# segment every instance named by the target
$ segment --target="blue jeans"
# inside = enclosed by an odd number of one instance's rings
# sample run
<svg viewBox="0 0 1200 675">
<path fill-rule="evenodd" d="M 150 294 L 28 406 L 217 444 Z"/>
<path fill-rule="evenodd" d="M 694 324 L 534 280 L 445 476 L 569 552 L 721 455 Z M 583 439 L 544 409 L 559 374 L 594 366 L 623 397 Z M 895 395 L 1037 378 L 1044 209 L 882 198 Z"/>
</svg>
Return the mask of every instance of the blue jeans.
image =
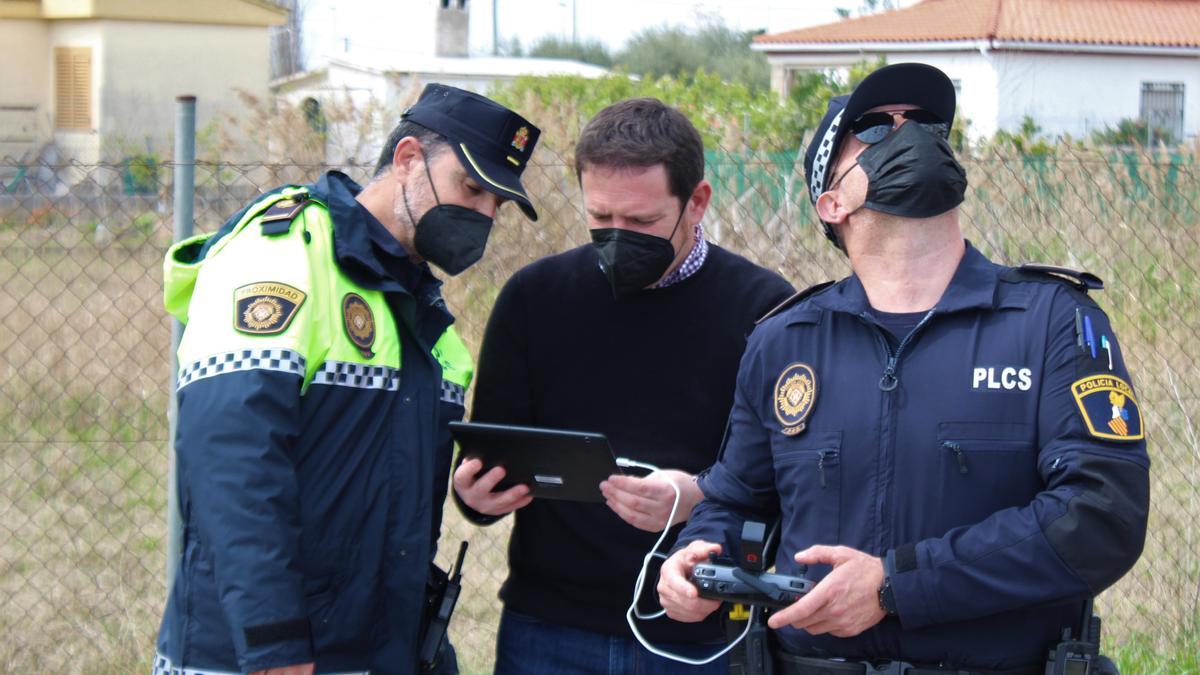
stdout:
<svg viewBox="0 0 1200 675">
<path fill-rule="evenodd" d="M 505 609 L 502 615 L 497 640 L 495 675 L 728 675 L 729 669 L 727 655 L 701 666 L 689 665 L 652 654 L 632 637 L 607 635 L 549 623 Z M 653 644 L 658 649 L 696 659 L 705 658 L 724 648 L 725 643 L 695 644 Z"/>
</svg>

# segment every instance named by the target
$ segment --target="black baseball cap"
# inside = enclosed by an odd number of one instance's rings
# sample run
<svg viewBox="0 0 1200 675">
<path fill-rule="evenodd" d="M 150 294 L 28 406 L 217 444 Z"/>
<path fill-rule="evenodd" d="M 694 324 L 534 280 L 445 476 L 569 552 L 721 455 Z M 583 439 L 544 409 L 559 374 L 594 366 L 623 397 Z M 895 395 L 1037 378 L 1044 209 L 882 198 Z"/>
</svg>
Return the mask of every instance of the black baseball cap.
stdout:
<svg viewBox="0 0 1200 675">
<path fill-rule="evenodd" d="M 805 157 L 805 174 L 811 200 L 814 204 L 829 182 L 827 174 L 836 156 L 842 140 L 849 130 L 850 123 L 872 108 L 890 104 L 910 104 L 931 112 L 949 125 L 953 124 L 956 106 L 956 98 L 953 83 L 941 70 L 923 63 L 901 63 L 883 67 L 871 73 L 859 83 L 851 94 L 832 98 L 825 114 L 807 149 Z M 832 237 L 827 226 L 827 235 Z"/>
<path fill-rule="evenodd" d="M 541 131 L 520 115 L 481 95 L 446 85 L 434 83 L 426 86 L 416 103 L 402 115 L 402 119 L 416 123 L 445 137 L 453 148 L 463 168 L 478 181 L 481 187 L 501 197 L 514 200 L 529 218 L 536 221 L 538 216 L 519 178 L 532 155 Z"/>
</svg>

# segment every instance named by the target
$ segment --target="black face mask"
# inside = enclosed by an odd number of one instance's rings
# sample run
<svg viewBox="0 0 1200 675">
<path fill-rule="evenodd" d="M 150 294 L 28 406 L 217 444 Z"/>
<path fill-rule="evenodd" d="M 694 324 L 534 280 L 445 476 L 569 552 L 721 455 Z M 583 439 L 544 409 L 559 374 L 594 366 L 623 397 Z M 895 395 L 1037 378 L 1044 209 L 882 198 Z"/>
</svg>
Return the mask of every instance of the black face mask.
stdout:
<svg viewBox="0 0 1200 675">
<path fill-rule="evenodd" d="M 634 231 L 614 228 L 592 229 L 591 234 L 592 242 L 601 260 L 601 268 L 607 277 L 614 293 L 614 297 L 619 299 L 638 292 L 660 279 L 675 259 L 676 253 L 671 241 L 679 226 L 683 213 L 682 209 L 669 238 L 664 238 Z"/>
<path fill-rule="evenodd" d="M 903 217 L 926 218 L 942 214 L 962 203 L 967 185 L 965 170 L 956 160 L 946 140 L 921 128 L 918 124 L 907 123 L 902 125 L 881 141 L 864 150 L 859 156 L 857 162 L 868 178 L 868 190 L 863 207 Z"/>
<path fill-rule="evenodd" d="M 407 198 L 406 189 L 402 188 L 405 207 L 411 222 L 415 222 L 414 248 L 420 256 L 452 276 L 457 275 L 482 258 L 494 219 L 475 211 L 458 205 L 440 204 L 426 160 L 425 169 L 437 205 L 431 208 L 417 221 L 413 217 Z"/>
</svg>

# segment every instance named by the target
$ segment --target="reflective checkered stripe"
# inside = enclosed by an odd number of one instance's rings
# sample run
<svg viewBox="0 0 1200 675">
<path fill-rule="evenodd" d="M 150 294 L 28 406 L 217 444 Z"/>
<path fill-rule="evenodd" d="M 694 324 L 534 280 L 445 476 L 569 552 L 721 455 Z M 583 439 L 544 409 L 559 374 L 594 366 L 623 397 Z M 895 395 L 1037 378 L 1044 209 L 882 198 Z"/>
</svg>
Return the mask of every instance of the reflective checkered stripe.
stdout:
<svg viewBox="0 0 1200 675">
<path fill-rule="evenodd" d="M 152 675 L 239 675 L 239 673 L 228 671 L 208 670 L 190 669 L 186 667 L 179 667 L 174 665 L 171 661 L 161 654 L 156 654 L 153 671 Z M 329 675 L 370 675 L 370 671 L 356 671 L 352 672 L 347 672 L 331 674 Z"/>
<path fill-rule="evenodd" d="M 456 404 L 461 406 L 465 406 L 465 388 L 453 382 L 442 380 L 441 393 L 441 401 Z"/>
<path fill-rule="evenodd" d="M 257 370 L 268 370 L 293 374 L 303 377 L 305 370 L 305 359 L 295 351 L 287 349 L 245 349 L 210 356 L 192 363 L 181 369 L 178 380 L 178 389 L 182 390 L 185 386 L 196 381 L 217 375 L 240 371 Z"/>
<path fill-rule="evenodd" d="M 401 373 L 398 369 L 385 366 L 377 366 L 341 361 L 325 361 L 315 374 L 311 384 L 318 385 L 346 386 L 355 388 L 399 391 Z"/>
<path fill-rule="evenodd" d="M 815 204 L 818 197 L 822 194 L 827 183 L 826 172 L 831 160 L 833 140 L 837 132 L 844 111 L 839 111 L 826 131 L 813 161 L 811 176 L 811 181 L 809 186 L 810 200 Z"/>
</svg>

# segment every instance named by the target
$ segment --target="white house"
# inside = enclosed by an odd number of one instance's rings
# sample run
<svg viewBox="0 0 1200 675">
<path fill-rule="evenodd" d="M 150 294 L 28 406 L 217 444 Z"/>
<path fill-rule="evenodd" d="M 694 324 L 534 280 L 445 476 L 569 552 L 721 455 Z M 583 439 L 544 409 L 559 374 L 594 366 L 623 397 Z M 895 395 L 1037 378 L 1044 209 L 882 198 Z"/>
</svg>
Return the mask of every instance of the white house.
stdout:
<svg viewBox="0 0 1200 675">
<path fill-rule="evenodd" d="M 325 161 L 334 164 L 373 163 L 379 145 L 398 120 L 399 113 L 414 101 L 425 83 L 437 82 L 485 94 L 494 87 L 524 76 L 572 75 L 595 79 L 610 72 L 605 68 L 572 60 L 468 55 L 469 3 L 465 0 L 419 0 L 408 3 L 404 10 L 410 20 L 430 22 L 431 31 L 412 31 L 414 38 L 405 40 L 394 50 L 353 49 L 345 56 L 323 57 L 323 66 L 275 80 L 270 87 L 282 103 L 303 109 L 315 122 L 319 119 L 326 131 Z M 341 113 L 346 110 L 364 111 L 381 108 L 384 114 L 375 129 L 366 130 L 359 127 L 362 119 L 346 118 Z M 340 114 L 323 115 L 324 110 L 337 110 Z"/>
<path fill-rule="evenodd" d="M 757 37 L 753 48 L 765 53 L 772 68 L 772 89 L 786 96 L 798 72 L 844 68 L 858 61 L 886 57 L 889 62 L 920 61 L 939 67 L 951 77 L 959 94 L 959 114 L 969 119 L 972 138 L 992 136 L 997 130 L 1016 130 L 1028 116 L 1049 136 L 1068 134 L 1077 139 L 1126 119 L 1147 120 L 1156 139 L 1193 140 L 1200 131 L 1200 3 L 1195 0 L 925 0 L 910 7 L 835 23 Z"/>
</svg>

